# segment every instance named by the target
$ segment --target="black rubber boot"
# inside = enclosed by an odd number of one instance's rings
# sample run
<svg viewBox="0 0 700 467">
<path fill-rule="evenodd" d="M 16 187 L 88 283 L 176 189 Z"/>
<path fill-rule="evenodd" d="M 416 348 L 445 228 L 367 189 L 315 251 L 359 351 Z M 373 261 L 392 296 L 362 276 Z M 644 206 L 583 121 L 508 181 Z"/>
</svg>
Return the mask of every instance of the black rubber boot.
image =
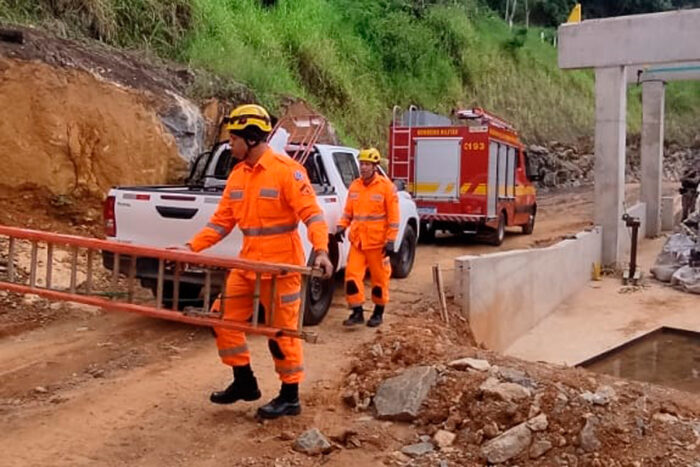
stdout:
<svg viewBox="0 0 700 467">
<path fill-rule="evenodd" d="M 210 398 L 210 402 L 218 404 L 231 404 L 240 400 L 247 401 L 253 401 L 258 400 L 261 396 L 256 379 L 249 364 L 245 366 L 233 367 L 234 379 L 232 383 L 224 390 L 211 393 Z"/>
<path fill-rule="evenodd" d="M 383 319 L 384 305 L 375 305 L 373 313 L 367 323 L 367 327 L 377 327 L 382 323 Z"/>
<path fill-rule="evenodd" d="M 354 307 L 350 316 L 345 320 L 341 323 L 345 326 L 352 326 L 364 323 L 363 311 L 362 307 Z"/>
<path fill-rule="evenodd" d="M 264 419 L 274 419 L 282 416 L 289 415 L 293 416 L 301 414 L 301 407 L 298 395 L 298 383 L 289 384 L 283 382 L 281 388 L 279 395 L 267 404 L 259 408 L 257 412 L 258 416 Z"/>
</svg>

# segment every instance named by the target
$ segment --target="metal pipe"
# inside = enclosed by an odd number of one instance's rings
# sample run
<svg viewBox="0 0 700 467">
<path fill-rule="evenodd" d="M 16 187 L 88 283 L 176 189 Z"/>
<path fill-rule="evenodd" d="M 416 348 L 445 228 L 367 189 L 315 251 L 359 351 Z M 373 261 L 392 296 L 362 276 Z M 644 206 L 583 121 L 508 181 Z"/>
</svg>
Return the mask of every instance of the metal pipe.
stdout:
<svg viewBox="0 0 700 467">
<path fill-rule="evenodd" d="M 74 294 L 76 293 L 77 279 L 77 269 L 78 251 L 78 247 L 73 247 L 72 250 L 71 268 L 70 285 L 70 293 Z"/>
<path fill-rule="evenodd" d="M 51 243 L 47 243 L 47 253 L 46 276 L 46 289 L 50 289 L 52 285 L 52 275 L 53 255 L 54 245 Z"/>
<path fill-rule="evenodd" d="M 134 293 L 137 258 L 136 256 L 131 256 L 130 260 L 130 264 L 128 276 L 128 285 L 127 283 L 128 292 L 127 299 L 129 303 L 133 303 Z"/>
<path fill-rule="evenodd" d="M 161 257 L 158 262 L 157 286 L 156 297 L 156 309 L 160 309 L 162 305 L 163 292 L 164 272 L 164 261 Z"/>
<path fill-rule="evenodd" d="M 204 288 L 203 295 L 204 293 L 203 302 L 203 312 L 209 312 L 210 306 L 211 284 L 211 272 L 208 268 L 205 272 L 205 279 Z"/>
<path fill-rule="evenodd" d="M 277 275 L 273 275 L 271 279 L 271 283 L 269 313 L 267 313 L 268 319 L 266 319 L 266 324 L 272 326 L 274 325 L 274 315 L 276 307 L 277 299 Z"/>
<path fill-rule="evenodd" d="M 261 274 L 256 272 L 255 280 L 253 300 L 253 305 L 252 326 L 257 328 L 259 317 L 260 296 L 261 282 Z"/>
<path fill-rule="evenodd" d="M 176 261 L 175 266 L 173 285 L 173 299 L 172 308 L 174 311 L 178 311 L 179 301 L 179 296 L 180 274 L 180 263 Z"/>
<path fill-rule="evenodd" d="M 301 333 L 303 329 L 304 316 L 307 294 L 308 280 L 308 276 L 304 275 L 301 278 L 301 300 L 298 318 L 298 323 L 297 332 Z"/>
<path fill-rule="evenodd" d="M 10 282 L 14 282 L 14 261 L 16 246 L 16 241 L 14 237 L 10 237 L 9 240 L 8 264 L 8 277 Z"/>
<path fill-rule="evenodd" d="M 115 254 L 114 252 L 114 259 L 113 270 L 112 279 L 111 283 L 113 288 L 116 289 L 117 288 L 118 280 L 120 265 L 120 253 L 116 252 Z"/>
<path fill-rule="evenodd" d="M 30 271 L 30 288 L 34 288 L 36 284 L 37 264 L 38 243 L 33 240 L 31 248 Z"/>
<path fill-rule="evenodd" d="M 228 269 L 242 269 L 247 271 L 282 274 L 282 272 L 308 274 L 312 274 L 311 268 L 304 266 L 300 266 L 223 257 L 191 252 L 133 245 L 119 242 L 38 231 L 0 225 L 0 235 L 27 240 L 81 247 L 86 249 L 105 250 L 117 254 L 161 258 L 175 262 L 199 264 L 211 267 L 216 267 Z"/>
<path fill-rule="evenodd" d="M 304 337 L 294 330 L 273 328 L 265 325 L 254 327 L 244 322 L 206 317 L 174 312 L 169 310 L 157 310 L 149 306 L 108 300 L 103 298 L 78 294 L 72 294 L 56 290 L 49 290 L 42 288 L 34 289 L 26 285 L 0 281 L 0 290 L 5 290 L 16 293 L 26 294 L 31 293 L 52 300 L 59 300 L 75 302 L 97 307 L 110 311 L 120 311 L 136 313 L 146 316 L 196 325 L 236 330 L 248 333 L 266 336 L 271 338 L 284 336 L 298 338 Z"/>
<path fill-rule="evenodd" d="M 87 255 L 87 260 L 86 283 L 86 294 L 92 294 L 93 276 L 93 268 L 94 254 L 94 250 L 88 248 Z"/>
</svg>

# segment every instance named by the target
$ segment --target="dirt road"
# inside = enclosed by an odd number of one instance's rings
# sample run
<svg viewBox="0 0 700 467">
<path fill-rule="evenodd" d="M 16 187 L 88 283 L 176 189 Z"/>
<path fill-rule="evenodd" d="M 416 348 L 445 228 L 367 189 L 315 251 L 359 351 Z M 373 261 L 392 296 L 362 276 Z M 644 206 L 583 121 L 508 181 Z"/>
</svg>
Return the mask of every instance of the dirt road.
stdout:
<svg viewBox="0 0 700 467">
<path fill-rule="evenodd" d="M 290 443 L 280 441 L 313 426 L 331 434 L 340 432 L 351 423 L 370 423 L 358 415 L 349 417 L 339 403 L 342 377 L 355 350 L 379 333 L 366 327 L 348 332 L 340 324 L 346 313 L 340 286 L 328 316 L 319 328 L 320 343 L 306 346 L 307 381 L 301 386 L 304 409 L 302 416 L 261 424 L 254 419 L 255 407 L 277 394 L 278 384 L 264 338 L 251 338 L 253 364 L 264 394 L 260 403 L 238 404 L 226 408 L 208 403 L 208 392 L 224 387 L 230 381 L 230 371 L 219 362 L 212 336 L 205 330 L 133 316 L 106 313 L 68 305 L 48 307 L 54 317 L 26 332 L 10 332 L 0 339 L 0 415 L 2 465 L 221 465 L 271 465 L 281 458 L 306 465 L 310 460 L 291 453 Z M 392 282 L 393 300 L 388 310 L 388 324 L 399 319 L 394 313 L 406 313 L 432 292 L 431 267 L 436 262 L 450 270 L 454 256 L 495 251 L 494 247 L 477 244 L 467 239 L 448 237 L 438 238 L 435 245 L 419 246 L 414 272 L 406 280 Z M 533 236 L 509 233 L 502 249 L 524 248 L 552 242 L 562 235 L 582 230 L 591 220 L 590 190 L 542 197 L 537 225 Z M 400 427 L 383 434 L 381 422 L 373 422 L 377 433 L 373 449 L 343 451 L 332 457 L 331 465 L 380 465 L 386 438 L 400 436 Z M 17 308 L 4 308 L 2 313 L 21 313 L 37 304 L 21 303 Z M 446 280 L 451 283 L 451 272 L 446 272 Z"/>
</svg>

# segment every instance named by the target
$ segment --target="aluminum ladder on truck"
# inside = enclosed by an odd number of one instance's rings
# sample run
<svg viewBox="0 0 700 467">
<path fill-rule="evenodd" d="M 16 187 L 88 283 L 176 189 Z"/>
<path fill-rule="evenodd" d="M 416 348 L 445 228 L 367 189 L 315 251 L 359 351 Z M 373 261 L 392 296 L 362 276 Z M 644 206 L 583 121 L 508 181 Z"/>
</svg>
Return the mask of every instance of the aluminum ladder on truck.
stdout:
<svg viewBox="0 0 700 467">
<path fill-rule="evenodd" d="M 404 126 L 402 120 L 401 126 L 397 126 L 397 119 L 402 109 L 396 104 L 392 111 L 391 140 L 390 167 L 390 173 L 389 175 L 392 180 L 400 180 L 407 184 L 409 183 L 409 174 L 411 158 L 411 151 L 412 147 L 411 140 L 411 132 L 413 125 L 413 114 L 418 108 L 411 104 L 408 109 L 408 125 Z M 405 175 L 397 175 L 396 168 L 400 166 L 405 168 Z M 400 155 L 400 151 L 405 151 L 405 159 Z M 400 144 L 399 140 L 405 138 L 405 144 Z M 403 114 L 399 117 L 403 120 Z"/>
<path fill-rule="evenodd" d="M 182 251 L 134 245 L 111 241 L 4 226 L 0 225 L 0 256 L 7 259 L 5 270 L 0 269 L 0 290 L 24 294 L 34 294 L 50 300 L 73 302 L 98 307 L 108 311 L 130 312 L 156 318 L 202 326 L 226 328 L 269 337 L 286 336 L 316 342 L 317 334 L 303 330 L 303 319 L 307 285 L 310 278 L 321 276 L 321 271 L 307 267 L 283 264 L 261 262 Z M 261 283 L 263 276 L 271 281 L 271 296 L 275 295 L 278 278 L 291 273 L 301 274 L 301 302 L 297 329 L 279 328 L 259 323 L 258 311 L 261 300 Z M 256 274 L 250 321 L 240 322 L 224 318 L 226 301 L 222 300 L 218 311 L 212 312 L 209 307 L 213 273 L 227 273 L 232 270 L 242 270 Z M 183 311 L 178 311 L 180 277 L 183 268 L 194 268 L 204 276 L 203 308 L 190 307 Z M 156 298 L 136 298 L 135 282 L 137 261 L 142 258 L 156 258 L 158 263 Z M 114 265 L 108 290 L 100 290 L 105 284 L 99 285 L 94 269 L 95 253 L 110 252 L 114 255 Z M 70 263 L 70 282 L 58 286 L 54 272 L 56 263 Z M 162 307 L 164 283 L 166 279 L 173 282 L 173 309 Z M 125 281 L 120 277 L 120 257 L 128 257 L 128 270 L 124 271 Z M 270 300 L 267 323 L 274 323 L 275 300 Z M 28 264 L 20 264 L 22 252 L 30 254 Z M 78 285 L 78 275 L 85 279 Z M 41 250 L 42 261 L 38 259 Z"/>
<path fill-rule="evenodd" d="M 321 135 L 327 128 L 327 122 L 325 118 L 316 114 L 306 114 L 308 115 L 290 116 L 286 116 L 280 119 L 276 124 L 268 137 L 268 142 L 272 139 L 277 131 L 281 128 L 289 133 L 287 140 L 286 150 L 291 157 L 303 166 Z"/>
</svg>

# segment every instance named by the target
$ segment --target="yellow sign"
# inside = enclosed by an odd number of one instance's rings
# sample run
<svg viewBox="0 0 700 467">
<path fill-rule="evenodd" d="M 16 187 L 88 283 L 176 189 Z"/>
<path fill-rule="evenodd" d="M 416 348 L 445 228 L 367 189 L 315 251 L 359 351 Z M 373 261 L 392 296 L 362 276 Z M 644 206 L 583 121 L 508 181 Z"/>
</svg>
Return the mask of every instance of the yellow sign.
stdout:
<svg viewBox="0 0 700 467">
<path fill-rule="evenodd" d="M 420 129 L 416 130 L 416 136 L 420 137 L 423 136 L 459 136 L 459 130 L 456 128 L 427 128 L 425 129 Z"/>
<path fill-rule="evenodd" d="M 463 149 L 466 151 L 474 151 L 485 150 L 487 145 L 483 142 L 467 142 L 463 144 Z"/>
<path fill-rule="evenodd" d="M 580 23 L 582 14 L 581 5 L 580 3 L 577 3 L 572 10 L 567 20 L 567 23 Z"/>
</svg>

